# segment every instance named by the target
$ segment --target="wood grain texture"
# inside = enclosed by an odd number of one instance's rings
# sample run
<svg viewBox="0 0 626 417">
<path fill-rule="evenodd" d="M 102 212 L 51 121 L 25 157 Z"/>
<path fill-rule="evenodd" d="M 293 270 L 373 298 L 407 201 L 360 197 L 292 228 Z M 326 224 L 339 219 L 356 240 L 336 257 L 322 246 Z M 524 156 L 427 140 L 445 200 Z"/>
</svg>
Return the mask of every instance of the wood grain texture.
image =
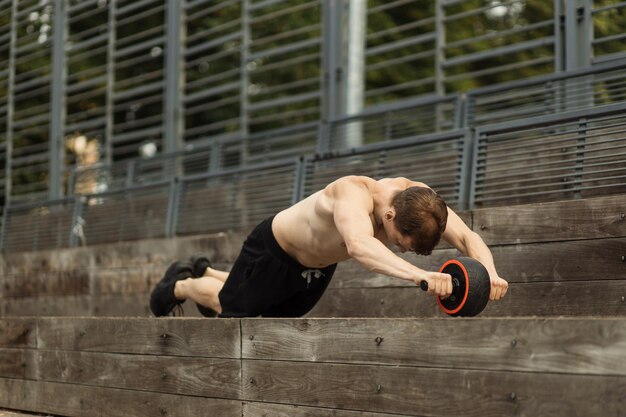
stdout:
<svg viewBox="0 0 626 417">
<path fill-rule="evenodd" d="M 626 277 L 626 263 L 621 259 L 626 253 L 626 238 L 602 239 L 495 246 L 491 248 L 498 273 L 510 283 L 531 282 L 551 282 L 570 281 L 621 280 Z M 339 264 L 329 288 L 371 288 L 394 287 L 414 287 L 411 282 L 378 274 L 368 271 L 354 260 L 349 260 Z M 425 270 L 437 271 L 445 261 L 461 254 L 455 250 L 435 250 L 431 256 L 426 257 L 409 254 L 398 254 L 405 260 Z"/>
<path fill-rule="evenodd" d="M 38 370 L 37 380 L 95 386 L 167 393 L 216 398 L 240 399 L 240 383 L 241 365 L 239 360 L 233 359 L 137 355 L 46 350 L 39 350 L 37 354 Z"/>
<path fill-rule="evenodd" d="M 621 416 L 626 402 L 626 378 L 618 377 L 516 372 L 494 372 L 471 370 L 417 368 L 398 366 L 356 365 L 296 362 L 243 360 L 243 396 L 248 400 L 344 409 L 417 415 L 478 417 L 511 415 L 530 416 L 546 415 L 557 416 Z"/>
<path fill-rule="evenodd" d="M 626 376 L 626 321 L 620 318 L 584 319 L 573 318 L 559 319 L 525 318 L 507 319 L 468 318 L 464 319 L 376 319 L 242 319 L 242 357 L 248 359 L 401 365 L 448 368 L 609 375 Z"/>
<path fill-rule="evenodd" d="M 511 283 L 505 297 L 499 301 L 489 302 L 480 316 L 485 317 L 554 316 L 626 316 L 626 302 L 622 301 L 622 297 L 626 297 L 626 280 L 596 280 L 592 281 L 517 283 Z M 439 309 L 433 296 L 425 293 L 417 288 L 362 288 L 328 289 L 317 305 L 306 317 L 441 317 L 445 315 Z"/>
<path fill-rule="evenodd" d="M 255 402 L 245 402 L 243 405 L 243 417 L 397 417 L 399 414 L 387 414 L 357 411 L 349 411 L 325 408 L 319 408 L 304 406 L 278 404 Z"/>
<path fill-rule="evenodd" d="M 33 349 L 12 349 L 0 348 L 0 377 L 14 378 L 19 379 L 37 379 L 37 351 Z"/>
<path fill-rule="evenodd" d="M 221 320 L 170 318 L 150 319 L 130 318 L 42 318 L 39 321 L 38 345 L 39 349 L 51 349 L 136 354 L 236 358 L 240 356 L 240 337 L 239 320 Z"/>
<path fill-rule="evenodd" d="M 488 245 L 572 240 L 583 239 L 626 237 L 626 219 L 622 217 L 622 213 L 626 213 L 626 195 L 590 199 L 532 204 L 475 210 L 473 214 L 473 230 L 480 234 Z"/>
<path fill-rule="evenodd" d="M 36 347 L 37 341 L 37 320 L 34 318 L 0 318 L 0 347 Z"/>
<path fill-rule="evenodd" d="M 241 402 L 234 400 L 215 399 L 159 393 L 151 393 L 138 391 L 47 382 L 6 379 L 0 378 L 0 407 L 43 413 L 48 413 L 70 417 L 127 417 L 166 416 L 173 417 L 206 416 L 241 417 Z"/>
</svg>

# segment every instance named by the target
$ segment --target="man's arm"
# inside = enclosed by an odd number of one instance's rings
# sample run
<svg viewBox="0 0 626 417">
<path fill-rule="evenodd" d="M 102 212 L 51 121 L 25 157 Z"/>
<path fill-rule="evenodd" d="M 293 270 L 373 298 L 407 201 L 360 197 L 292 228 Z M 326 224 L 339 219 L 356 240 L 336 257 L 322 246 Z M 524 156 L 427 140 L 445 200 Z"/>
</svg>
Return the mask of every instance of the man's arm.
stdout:
<svg viewBox="0 0 626 417">
<path fill-rule="evenodd" d="M 333 213 L 335 226 L 343 238 L 348 254 L 367 269 L 374 272 L 415 282 L 418 286 L 422 281 L 427 281 L 429 285 L 429 291 L 441 296 L 449 296 L 452 291 L 451 275 L 422 270 L 396 255 L 380 241 L 374 237 L 374 231 L 370 217 L 373 209 L 373 200 L 366 186 L 358 181 L 347 178 L 335 182 L 328 191 L 333 202 Z"/>
<path fill-rule="evenodd" d="M 466 225 L 454 211 L 448 208 L 448 217 L 446 229 L 442 235 L 442 239 L 449 243 L 465 255 L 475 259 L 482 263 L 486 268 L 490 277 L 491 285 L 490 300 L 499 300 L 505 295 L 508 289 L 508 282 L 498 276 L 491 252 L 480 236 L 471 230 Z"/>
<path fill-rule="evenodd" d="M 480 236 L 471 230 L 453 210 L 448 207 L 448 216 L 446 229 L 442 235 L 442 239 L 449 243 L 463 254 L 479 261 L 485 266 L 490 276 L 491 285 L 490 300 L 499 300 L 505 295 L 508 289 L 508 283 L 498 275 L 491 252 Z M 424 183 L 407 180 L 407 186 L 429 187 Z"/>
</svg>

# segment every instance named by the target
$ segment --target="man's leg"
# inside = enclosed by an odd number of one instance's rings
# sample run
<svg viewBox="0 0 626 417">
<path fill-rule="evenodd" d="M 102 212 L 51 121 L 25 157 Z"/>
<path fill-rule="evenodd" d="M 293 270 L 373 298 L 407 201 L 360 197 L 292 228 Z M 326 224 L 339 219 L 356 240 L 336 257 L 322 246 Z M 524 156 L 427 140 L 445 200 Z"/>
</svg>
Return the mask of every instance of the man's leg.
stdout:
<svg viewBox="0 0 626 417">
<path fill-rule="evenodd" d="M 205 276 L 200 278 L 191 278 L 177 281 L 174 287 L 174 295 L 179 300 L 189 299 L 201 305 L 209 308 L 220 314 L 222 311 L 218 295 L 224 285 L 223 281 L 214 276 Z"/>
<path fill-rule="evenodd" d="M 203 277 L 208 277 L 215 278 L 219 280 L 223 283 L 225 282 L 228 277 L 229 273 L 229 272 L 217 270 L 210 267 L 207 267 L 203 275 Z"/>
</svg>

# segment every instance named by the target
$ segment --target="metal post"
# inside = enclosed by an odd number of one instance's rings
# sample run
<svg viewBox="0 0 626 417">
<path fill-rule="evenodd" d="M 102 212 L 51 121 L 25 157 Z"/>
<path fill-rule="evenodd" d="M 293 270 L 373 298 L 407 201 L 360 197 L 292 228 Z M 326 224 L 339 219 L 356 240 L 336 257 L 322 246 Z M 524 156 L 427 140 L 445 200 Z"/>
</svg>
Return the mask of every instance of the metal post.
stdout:
<svg viewBox="0 0 626 417">
<path fill-rule="evenodd" d="M 171 181 L 167 215 L 164 234 L 166 238 L 170 238 L 175 237 L 176 233 L 178 214 L 178 210 L 180 205 L 178 201 L 181 193 L 182 183 L 179 179 L 175 177 Z"/>
<path fill-rule="evenodd" d="M 294 186 L 291 204 L 295 204 L 303 198 L 304 185 L 305 175 L 305 169 L 306 165 L 302 156 L 296 160 L 295 166 L 294 179 Z"/>
<path fill-rule="evenodd" d="M 323 105 L 321 127 L 317 147 L 318 153 L 324 154 L 330 151 L 332 147 L 333 120 L 345 113 L 343 107 L 344 101 L 341 87 L 343 83 L 342 53 L 344 46 L 343 27 L 345 0 L 328 0 L 323 3 L 323 42 L 322 67 Z"/>
<path fill-rule="evenodd" d="M 247 164 L 248 154 L 247 150 L 249 138 L 249 99 L 248 92 L 250 81 L 248 71 L 250 43 L 251 39 L 250 30 L 250 0 L 243 0 L 241 4 L 241 45 L 240 68 L 240 134 L 242 138 L 242 145 L 240 153 L 240 159 L 243 165 Z"/>
<path fill-rule="evenodd" d="M 113 149 L 114 105 L 115 62 L 114 64 L 115 50 L 115 43 L 117 26 L 116 25 L 116 8 L 117 0 L 109 0 L 108 27 L 107 62 L 106 103 L 106 114 L 104 146 L 105 160 L 105 166 L 111 167 L 113 162 Z"/>
<path fill-rule="evenodd" d="M 461 168 L 461 176 L 459 194 L 459 199 L 458 208 L 461 210 L 470 210 L 470 190 L 472 186 L 472 162 L 474 158 L 474 135 L 472 129 L 467 129 L 466 133 L 463 139 L 463 146 Z"/>
<path fill-rule="evenodd" d="M 127 188 L 131 188 L 134 183 L 135 173 L 136 161 L 134 160 L 129 160 L 126 164 L 126 172 L 125 187 Z M 113 170 L 113 166 L 111 164 L 109 169 L 112 171 Z"/>
<path fill-rule="evenodd" d="M 49 178 L 48 199 L 58 199 L 63 195 L 62 182 L 65 161 L 64 136 L 64 131 L 66 109 L 65 102 L 66 67 L 65 44 L 67 37 L 67 28 L 65 16 L 66 10 L 65 0 L 54 0 L 54 32 L 52 56 L 52 79 L 50 109 L 51 109 L 50 122 Z"/>
<path fill-rule="evenodd" d="M 435 93 L 440 96 L 445 95 L 445 85 L 444 80 L 445 76 L 444 72 L 445 52 L 445 33 L 445 12 L 443 0 L 435 0 L 435 29 L 436 33 L 435 40 Z M 435 131 L 439 132 L 445 121 L 445 112 L 443 103 L 437 103 L 435 109 Z"/>
<path fill-rule="evenodd" d="M 566 17 L 565 37 L 566 41 L 566 70 L 572 70 L 583 67 L 588 66 L 590 62 L 590 50 L 591 42 L 585 37 L 586 33 L 585 28 L 585 16 L 590 15 L 589 13 L 585 13 L 585 7 L 589 5 L 583 0 L 567 0 L 565 19 Z M 579 108 L 588 105 L 584 92 L 588 89 L 588 81 L 584 80 L 568 80 L 566 90 L 567 92 L 566 101 L 570 109 Z"/>
<path fill-rule="evenodd" d="M 84 232 L 84 226 L 85 224 L 82 218 L 83 211 L 83 207 L 88 201 L 88 199 L 82 196 L 76 196 L 74 204 L 72 219 L 69 242 L 69 247 L 74 247 L 78 246 L 78 242 L 79 238 L 82 246 L 86 246 L 86 242 Z"/>
<path fill-rule="evenodd" d="M 563 32 L 561 26 L 561 18 L 563 14 L 562 4 L 562 0 L 554 0 L 553 7 L 554 13 L 553 17 L 554 35 L 555 38 L 554 47 L 555 65 L 554 72 L 560 72 L 564 70 L 563 63 L 564 54 L 563 45 Z"/>
<path fill-rule="evenodd" d="M 343 114 L 352 115 L 360 113 L 363 109 L 363 94 L 365 87 L 365 51 L 367 19 L 367 3 L 363 0 L 349 0 L 348 19 L 348 38 L 345 46 L 347 49 L 344 54 L 346 58 L 346 81 L 344 84 L 345 91 L 344 96 L 345 101 Z M 350 148 L 357 147 L 363 144 L 362 122 L 356 120 L 352 125 L 353 129 L 345 131 L 346 136 L 344 142 L 346 147 Z"/>
<path fill-rule="evenodd" d="M 444 95 L 445 93 L 443 66 L 445 58 L 444 50 L 446 41 L 445 36 L 445 12 L 443 2 L 443 0 L 435 0 L 435 22 L 436 32 L 435 43 L 436 41 L 435 50 L 435 91 L 437 95 Z"/>
<path fill-rule="evenodd" d="M 10 203 L 8 200 L 5 204 L 4 209 L 2 215 L 2 223 L 0 231 L 0 251 L 5 251 L 5 241 L 8 224 L 10 217 L 9 218 Z M 13 4 L 17 3 L 17 0 L 15 0 Z"/>
<path fill-rule="evenodd" d="M 566 47 L 566 69 L 571 70 L 582 67 L 588 66 L 590 62 L 590 48 L 591 42 L 585 36 L 585 12 L 586 4 L 585 0 L 567 0 L 565 17 L 566 21 L 565 33 Z"/>
<path fill-rule="evenodd" d="M 582 193 L 580 189 L 582 186 L 584 168 L 585 148 L 586 144 L 587 124 L 587 117 L 582 117 L 578 123 L 578 136 L 577 143 L 576 164 L 574 186 L 574 199 L 582 199 Z"/>
<path fill-rule="evenodd" d="M 10 43 L 8 67 L 7 106 L 7 119 L 6 144 L 5 153 L 6 151 L 5 172 L 5 213 L 9 205 L 12 192 L 12 168 L 13 136 L 14 95 L 15 73 L 15 53 L 17 38 L 17 20 L 18 0 L 12 0 L 10 27 Z M 1 241 L 0 248 L 3 248 Z"/>
<path fill-rule="evenodd" d="M 182 19 L 182 15 L 181 11 L 182 7 L 180 0 L 167 0 L 166 23 L 166 51 L 165 64 L 166 68 L 165 93 L 165 121 L 164 153 L 170 153 L 179 150 L 182 146 L 183 121 L 181 107 L 181 97 L 184 86 L 184 71 L 181 70 L 182 64 L 181 45 L 183 41 L 185 28 Z"/>
</svg>

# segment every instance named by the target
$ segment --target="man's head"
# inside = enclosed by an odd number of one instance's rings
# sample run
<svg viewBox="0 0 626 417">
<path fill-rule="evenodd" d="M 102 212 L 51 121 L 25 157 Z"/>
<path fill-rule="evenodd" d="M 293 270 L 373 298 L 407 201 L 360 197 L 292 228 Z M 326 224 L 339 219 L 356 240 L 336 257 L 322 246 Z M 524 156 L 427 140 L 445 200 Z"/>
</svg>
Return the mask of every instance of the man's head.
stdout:
<svg viewBox="0 0 626 417">
<path fill-rule="evenodd" d="M 396 234 L 394 243 L 405 249 L 410 250 L 422 255 L 430 255 L 433 249 L 438 243 L 446 227 L 447 219 L 447 207 L 444 201 L 439 195 L 429 188 L 423 187 L 411 187 L 399 193 L 393 198 L 391 208 L 385 214 L 385 221 L 392 222 L 396 230 L 390 234 Z"/>
</svg>

